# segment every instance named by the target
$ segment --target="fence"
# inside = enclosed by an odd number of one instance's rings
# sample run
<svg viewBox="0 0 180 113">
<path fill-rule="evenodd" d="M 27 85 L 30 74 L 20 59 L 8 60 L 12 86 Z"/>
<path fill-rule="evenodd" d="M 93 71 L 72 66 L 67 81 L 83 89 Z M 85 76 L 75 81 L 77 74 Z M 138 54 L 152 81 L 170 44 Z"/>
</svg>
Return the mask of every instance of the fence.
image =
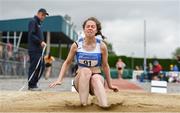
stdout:
<svg viewBox="0 0 180 113">
<path fill-rule="evenodd" d="M 20 77 L 26 76 L 27 78 L 29 66 L 29 58 L 28 54 L 27 49 L 20 48 L 16 49 L 9 43 L 10 44 L 7 44 L 0 42 L 0 75 L 5 76 L 22 76 Z M 53 62 L 52 67 L 52 71 L 51 75 L 54 76 L 58 76 L 59 72 L 63 62 L 64 61 L 56 58 L 55 62 Z M 71 74 L 72 76 L 71 70 L 71 66 L 70 68 L 66 74 L 70 76 Z"/>
<path fill-rule="evenodd" d="M 22 48 L 18 48 L 12 47 L 14 46 L 10 43 L 5 44 L 5 43 L 0 42 L 0 75 L 26 75 L 27 73 L 27 69 L 29 64 L 27 63 L 28 61 L 28 57 L 27 50 Z"/>
</svg>

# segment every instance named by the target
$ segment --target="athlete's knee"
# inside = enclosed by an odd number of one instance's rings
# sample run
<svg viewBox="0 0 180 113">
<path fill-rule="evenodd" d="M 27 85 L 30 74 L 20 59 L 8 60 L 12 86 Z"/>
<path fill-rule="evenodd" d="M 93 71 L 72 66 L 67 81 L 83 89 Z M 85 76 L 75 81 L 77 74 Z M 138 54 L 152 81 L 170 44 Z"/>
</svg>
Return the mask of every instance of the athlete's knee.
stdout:
<svg viewBox="0 0 180 113">
<path fill-rule="evenodd" d="M 102 76 L 98 74 L 93 75 L 91 78 L 93 81 L 101 80 Z"/>
<path fill-rule="evenodd" d="M 82 68 L 79 70 L 79 74 L 82 76 L 87 76 L 85 77 L 90 78 L 92 74 L 91 70 L 88 68 Z"/>
<path fill-rule="evenodd" d="M 93 75 L 91 78 L 91 83 L 93 86 L 97 84 L 98 82 L 102 82 L 102 76 L 100 75 Z"/>
</svg>

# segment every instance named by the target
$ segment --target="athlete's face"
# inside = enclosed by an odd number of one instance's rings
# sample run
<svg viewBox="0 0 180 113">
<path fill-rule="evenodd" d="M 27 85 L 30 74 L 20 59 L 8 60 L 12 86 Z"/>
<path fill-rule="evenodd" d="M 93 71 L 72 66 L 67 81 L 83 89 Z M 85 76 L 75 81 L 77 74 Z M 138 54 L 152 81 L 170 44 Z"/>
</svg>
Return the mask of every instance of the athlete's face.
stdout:
<svg viewBox="0 0 180 113">
<path fill-rule="evenodd" d="M 94 37 L 96 35 L 97 31 L 97 27 L 95 22 L 90 20 L 88 21 L 87 21 L 84 28 L 84 32 L 86 37 Z"/>
</svg>

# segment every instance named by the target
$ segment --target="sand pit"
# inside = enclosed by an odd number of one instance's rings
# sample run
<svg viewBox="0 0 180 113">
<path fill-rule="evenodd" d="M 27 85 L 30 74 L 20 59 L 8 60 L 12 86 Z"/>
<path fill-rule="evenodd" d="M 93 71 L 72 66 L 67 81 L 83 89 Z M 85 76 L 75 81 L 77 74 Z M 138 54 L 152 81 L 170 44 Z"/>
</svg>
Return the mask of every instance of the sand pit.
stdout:
<svg viewBox="0 0 180 113">
<path fill-rule="evenodd" d="M 17 92 L 1 91 L 0 96 L 0 101 L 1 107 L 0 112 L 63 112 L 61 111 L 68 112 L 94 112 L 92 111 L 101 112 L 105 112 L 103 111 L 110 112 L 127 112 L 131 111 L 135 112 L 144 111 L 172 112 L 180 112 L 180 94 L 153 94 L 142 92 L 136 91 L 121 91 L 117 93 L 112 92 L 108 92 L 108 100 L 111 107 L 107 109 L 103 109 L 99 107 L 98 107 L 96 98 L 91 96 L 89 98 L 89 105 L 86 107 L 82 107 L 80 106 L 78 94 L 75 91 L 74 93 L 68 92 L 28 92 L 30 91 L 24 92 Z"/>
</svg>

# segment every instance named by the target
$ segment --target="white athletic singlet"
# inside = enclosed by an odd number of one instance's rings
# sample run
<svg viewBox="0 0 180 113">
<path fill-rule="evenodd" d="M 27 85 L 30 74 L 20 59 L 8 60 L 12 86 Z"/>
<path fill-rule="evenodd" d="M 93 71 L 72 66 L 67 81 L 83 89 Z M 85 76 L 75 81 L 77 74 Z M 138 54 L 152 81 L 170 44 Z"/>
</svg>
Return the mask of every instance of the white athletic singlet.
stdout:
<svg viewBox="0 0 180 113">
<path fill-rule="evenodd" d="M 95 49 L 91 51 L 87 51 L 83 48 L 84 38 L 79 38 L 76 42 L 78 46 L 78 48 L 76 54 L 76 58 L 78 66 L 83 67 L 96 67 L 101 66 L 102 60 L 101 48 L 100 47 L 101 40 L 97 39 L 96 40 L 96 47 Z"/>
</svg>

